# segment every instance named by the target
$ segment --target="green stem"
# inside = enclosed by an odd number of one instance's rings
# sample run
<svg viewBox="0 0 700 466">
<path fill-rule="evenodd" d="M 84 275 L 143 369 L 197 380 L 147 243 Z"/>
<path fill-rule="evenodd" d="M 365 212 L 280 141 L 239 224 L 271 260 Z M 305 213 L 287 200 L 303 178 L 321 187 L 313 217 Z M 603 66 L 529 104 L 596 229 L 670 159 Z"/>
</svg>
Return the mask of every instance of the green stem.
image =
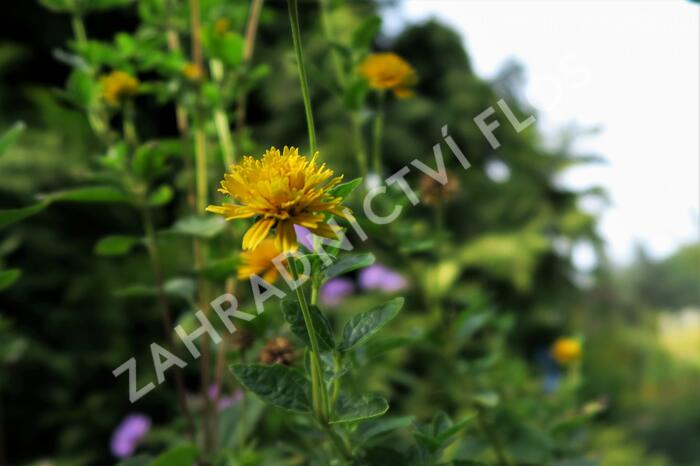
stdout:
<svg viewBox="0 0 700 466">
<path fill-rule="evenodd" d="M 291 25 L 293 42 L 297 63 L 305 111 L 309 140 L 311 156 L 316 153 L 316 137 L 312 110 L 309 92 L 307 77 L 304 62 L 301 41 L 297 0 L 288 0 L 289 17 Z"/>
<path fill-rule="evenodd" d="M 312 399 L 315 413 L 320 422 L 325 426 L 329 419 L 329 409 L 328 396 L 322 372 L 318 339 L 314 329 L 309 307 L 301 285 L 298 285 L 295 290 L 299 304 L 301 308 L 310 343 L 310 355 L 312 386 Z M 289 257 L 289 267 L 295 283 L 299 281 L 298 273 L 295 266 L 294 259 Z"/>
<path fill-rule="evenodd" d="M 374 120 L 373 143 L 373 169 L 376 175 L 381 176 L 383 163 L 381 150 L 384 121 L 384 111 L 385 91 L 380 91 L 378 95 L 378 102 Z"/>
<path fill-rule="evenodd" d="M 325 425 L 324 429 L 332 440 L 334 445 L 340 454 L 347 460 L 352 460 L 353 458 L 352 449 L 347 440 L 343 437 L 330 425 Z"/>
<path fill-rule="evenodd" d="M 229 119 L 224 109 L 221 104 L 217 104 L 214 110 L 214 121 L 218 137 L 224 157 L 225 170 L 228 170 L 236 161 L 236 157 L 234 145 L 231 136 Z M 224 69 L 221 60 L 210 60 L 210 69 L 213 80 L 220 85 L 223 80 Z"/>
<path fill-rule="evenodd" d="M 362 177 L 366 180 L 368 172 L 367 156 L 362 134 L 362 127 L 359 114 L 356 111 L 351 116 L 351 121 L 357 162 L 359 166 Z"/>
<path fill-rule="evenodd" d="M 486 420 L 482 409 L 478 408 L 477 411 L 477 418 L 480 428 L 488 439 L 501 466 L 511 466 L 512 464 L 506 456 L 499 438 L 490 428 Z"/>
<path fill-rule="evenodd" d="M 138 136 L 134 122 L 135 118 L 135 111 L 133 102 L 129 99 L 124 103 L 123 112 L 122 119 L 123 117 L 123 131 L 126 142 L 131 146 L 134 147 L 138 144 Z"/>
<path fill-rule="evenodd" d="M 87 42 L 87 35 L 85 27 L 83 20 L 81 16 L 76 14 L 71 17 L 71 22 L 74 35 L 78 44 L 83 45 Z"/>
</svg>

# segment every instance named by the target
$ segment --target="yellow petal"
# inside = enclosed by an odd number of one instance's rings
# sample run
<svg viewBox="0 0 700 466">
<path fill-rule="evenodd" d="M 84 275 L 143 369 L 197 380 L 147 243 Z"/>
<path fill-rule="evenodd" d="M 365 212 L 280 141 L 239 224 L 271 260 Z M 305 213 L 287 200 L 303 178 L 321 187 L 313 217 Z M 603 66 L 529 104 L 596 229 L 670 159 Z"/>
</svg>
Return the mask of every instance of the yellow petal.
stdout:
<svg viewBox="0 0 700 466">
<path fill-rule="evenodd" d="M 324 223 L 320 223 L 314 227 L 308 229 L 315 235 L 331 239 L 338 239 L 338 235 L 334 227 L 328 224 Z"/>
<path fill-rule="evenodd" d="M 276 245 L 281 252 L 295 252 L 298 248 L 296 237 L 296 233 L 294 227 L 294 223 L 291 221 L 286 221 L 278 223 L 275 239 Z"/>
<path fill-rule="evenodd" d="M 226 220 L 241 219 L 253 217 L 256 214 L 247 208 L 243 206 L 239 206 L 227 204 L 217 206 L 219 205 L 211 205 L 206 208 L 206 211 L 209 212 L 219 214 L 224 216 Z"/>
<path fill-rule="evenodd" d="M 275 219 L 270 219 L 266 218 L 261 220 L 260 220 L 250 227 L 244 236 L 242 246 L 244 250 L 251 250 L 256 248 L 261 241 L 265 239 L 275 222 Z"/>
</svg>

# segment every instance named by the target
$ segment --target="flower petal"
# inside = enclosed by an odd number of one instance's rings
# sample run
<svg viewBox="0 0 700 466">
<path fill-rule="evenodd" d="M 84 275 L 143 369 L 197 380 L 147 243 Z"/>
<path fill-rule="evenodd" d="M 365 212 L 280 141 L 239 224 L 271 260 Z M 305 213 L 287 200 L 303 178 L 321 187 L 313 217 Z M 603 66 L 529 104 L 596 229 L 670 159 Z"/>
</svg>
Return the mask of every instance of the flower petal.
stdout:
<svg viewBox="0 0 700 466">
<path fill-rule="evenodd" d="M 291 221 L 278 222 L 275 239 L 277 248 L 284 252 L 294 252 L 299 248 L 296 240 L 296 233 L 294 227 L 294 223 Z"/>
<path fill-rule="evenodd" d="M 251 250 L 256 248 L 267 236 L 271 228 L 275 224 L 276 220 L 271 218 L 265 218 L 260 220 L 250 227 L 244 236 L 242 246 L 244 250 Z"/>
</svg>

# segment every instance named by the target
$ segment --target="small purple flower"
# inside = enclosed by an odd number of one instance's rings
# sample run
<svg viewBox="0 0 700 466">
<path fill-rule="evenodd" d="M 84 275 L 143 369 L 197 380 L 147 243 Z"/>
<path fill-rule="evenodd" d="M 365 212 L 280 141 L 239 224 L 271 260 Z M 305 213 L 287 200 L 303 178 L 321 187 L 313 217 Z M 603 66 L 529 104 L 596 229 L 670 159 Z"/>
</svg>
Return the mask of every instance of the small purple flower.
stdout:
<svg viewBox="0 0 700 466">
<path fill-rule="evenodd" d="M 297 241 L 308 249 L 308 250 L 312 251 L 314 250 L 313 245 L 313 234 L 306 228 L 295 224 L 294 227 L 296 233 Z"/>
<path fill-rule="evenodd" d="M 359 275 L 359 281 L 361 289 L 368 290 L 378 289 L 386 292 L 395 292 L 405 288 L 407 285 L 407 280 L 399 273 L 384 266 L 384 265 L 377 263 L 361 271 Z"/>
<path fill-rule="evenodd" d="M 320 298 L 322 303 L 330 307 L 333 307 L 339 305 L 345 297 L 353 293 L 355 289 L 353 281 L 347 278 L 340 277 L 338 278 L 334 278 L 325 283 L 320 290 Z"/>
<path fill-rule="evenodd" d="M 208 393 L 209 399 L 214 401 L 218 395 L 219 397 L 218 406 L 218 410 L 220 411 L 238 402 L 242 399 L 243 395 L 242 389 L 237 390 L 231 395 L 225 395 L 219 396 L 219 392 L 219 386 L 215 383 L 209 386 Z"/>
<path fill-rule="evenodd" d="M 146 416 L 139 414 L 131 414 L 124 419 L 117 427 L 114 432 L 111 439 L 111 450 L 114 455 L 119 458 L 125 458 L 132 455 L 140 442 L 150 430 L 151 424 L 151 420 Z"/>
</svg>

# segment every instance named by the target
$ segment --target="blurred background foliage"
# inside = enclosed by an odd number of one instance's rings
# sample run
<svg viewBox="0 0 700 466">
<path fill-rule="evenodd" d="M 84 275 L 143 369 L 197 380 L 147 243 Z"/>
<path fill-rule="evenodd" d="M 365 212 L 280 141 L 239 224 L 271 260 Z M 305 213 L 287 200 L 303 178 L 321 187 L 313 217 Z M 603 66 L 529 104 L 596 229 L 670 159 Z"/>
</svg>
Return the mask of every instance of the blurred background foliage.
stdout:
<svg viewBox="0 0 700 466">
<path fill-rule="evenodd" d="M 395 336 L 414 338 L 417 343 L 386 354 L 362 376 L 369 386 L 392 394 L 392 410 L 429 420 L 436 408 L 458 410 L 464 388 L 479 374 L 520 401 L 507 414 L 536 425 L 548 412 L 541 395 L 549 369 L 539 361 L 558 335 L 572 333 L 584 337 L 582 400 L 598 400 L 606 406 L 596 419 L 589 440 L 605 466 L 700 466 L 700 405 L 697 398 L 700 385 L 700 245 L 687 245 L 663 260 L 649 258 L 641 247 L 636 262 L 623 267 L 607 262 L 603 239 L 596 233 L 596 218 L 580 209 L 585 198 L 605 196 L 601 189 L 578 193 L 557 182 L 560 172 L 597 159 L 572 153 L 567 146 L 545 150 L 544 136 L 532 128 L 518 134 L 504 124 L 499 135 L 502 147 L 494 152 L 471 119 L 504 97 L 521 119 L 534 112 L 520 99 L 523 68 L 510 63 L 496 80 L 487 81 L 474 74 L 461 37 L 444 25 L 431 21 L 408 26 L 395 37 L 377 37 L 373 47 L 397 52 L 415 67 L 420 78 L 414 99 L 388 102 L 383 150 L 389 174 L 418 157 L 432 161 L 432 145 L 441 142 L 444 124 L 473 166 L 465 172 L 448 153 L 445 158 L 461 187 L 455 200 L 444 207 L 445 229 L 451 250 L 432 261 L 437 245 L 433 210 L 424 205 L 404 209 L 404 222 L 371 231 L 367 249 L 429 290 L 436 284 L 445 289 L 445 319 L 455 325 L 450 339 L 422 332 L 434 318 L 417 288 L 408 289 L 409 312 L 400 317 Z M 115 291 L 150 279 L 145 255 L 131 255 L 113 260 L 94 256 L 97 240 L 115 232 L 140 235 L 139 216 L 126 207 L 59 203 L 27 221 L 0 231 L 0 268 L 21 268 L 23 275 L 0 293 L 0 417 L 6 464 L 28 464 L 40 458 L 60 459 L 60 464 L 110 464 L 109 439 L 116 424 L 132 407 L 110 371 L 138 351 L 138 361 L 147 361 L 149 343 L 160 336 L 159 316 L 149 296 L 130 301 L 115 296 Z M 24 120 L 27 129 L 0 158 L 0 209 L 31 205 L 36 195 L 78 185 L 90 179 L 100 147 L 82 113 L 64 102 L 58 90 L 65 85 L 70 69 L 57 59 L 72 36 L 68 19 L 31 2 L 15 2 L 2 16 L 0 32 L 0 131 Z M 284 2 L 266 3 L 253 64 L 265 64 L 269 70 L 247 99 L 248 126 L 242 143 L 246 153 L 258 153 L 268 145 L 305 145 L 305 127 Z M 302 22 L 321 152 L 337 172 L 359 177 L 342 100 L 332 91 L 330 57 L 314 3 L 302 3 Z M 116 33 L 133 31 L 138 22 L 135 6 L 91 14 L 87 23 L 90 37 L 111 42 Z M 177 137 L 173 107 L 140 97 L 139 132 L 154 137 Z M 175 393 L 158 389 L 136 406 L 157 424 L 169 424 L 176 416 Z M 356 2 L 332 13 L 339 37 L 348 37 L 363 17 L 375 11 L 373 3 Z M 575 270 L 571 249 L 584 242 L 597 253 L 597 267 L 591 271 Z M 179 242 L 163 239 L 167 270 L 185 271 L 190 257 L 179 255 Z M 339 315 L 364 306 L 373 296 L 351 296 L 338 309 Z M 158 212 L 157 224 L 164 228 L 176 220 L 177 202 Z M 520 356 L 484 375 L 493 354 Z M 436 360 L 431 339 L 449 350 L 457 362 Z M 526 438 L 520 449 L 537 442 L 532 431 L 508 433 L 513 439 Z M 268 418 L 265 431 L 270 438 L 284 429 Z M 484 446 L 461 444 L 464 455 Z M 188 387 L 197 384 L 195 374 L 186 372 Z M 413 187 L 420 182 L 414 170 L 409 180 Z M 179 300 L 177 309 L 187 310 L 187 299 Z M 524 374 L 530 367 L 538 375 L 534 380 Z M 403 252 L 389 245 L 408 244 Z M 533 453 L 532 465 L 542 461 Z"/>
</svg>

